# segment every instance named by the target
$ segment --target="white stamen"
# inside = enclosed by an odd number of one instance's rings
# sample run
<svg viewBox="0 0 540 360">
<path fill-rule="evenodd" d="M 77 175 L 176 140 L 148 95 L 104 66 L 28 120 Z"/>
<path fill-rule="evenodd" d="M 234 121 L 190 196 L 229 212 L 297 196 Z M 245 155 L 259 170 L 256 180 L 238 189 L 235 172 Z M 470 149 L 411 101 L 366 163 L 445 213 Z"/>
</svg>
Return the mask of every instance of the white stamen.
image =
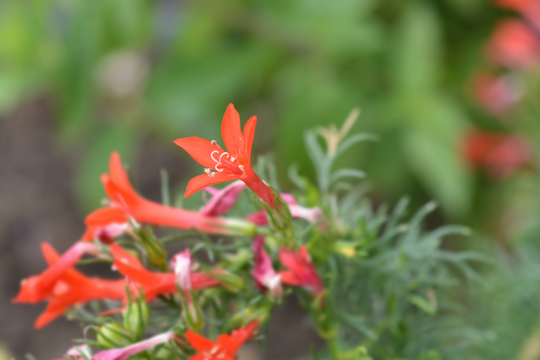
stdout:
<svg viewBox="0 0 540 360">
<path fill-rule="evenodd" d="M 219 160 L 220 164 L 221 163 L 223 155 L 227 155 L 228 159 L 230 156 L 228 152 L 224 152 L 220 155 Z"/>
<path fill-rule="evenodd" d="M 224 170 L 218 166 L 222 165 L 221 160 L 224 155 L 225 155 L 229 158 L 230 158 L 230 154 L 228 152 L 224 152 L 220 154 L 219 158 L 220 159 L 216 159 L 214 154 L 217 153 L 219 154 L 219 151 L 217 150 L 213 150 L 211 154 L 211 158 L 216 162 L 215 169 L 216 171 L 221 172 Z M 211 176 L 214 176 L 212 175 L 208 174 Z"/>
<path fill-rule="evenodd" d="M 231 162 L 234 162 L 236 159 L 234 156 L 232 157 L 230 157 Z"/>
<path fill-rule="evenodd" d="M 211 140 L 211 144 L 213 145 L 217 145 L 217 141 L 215 140 Z"/>
<path fill-rule="evenodd" d="M 211 156 L 212 160 L 213 160 L 217 163 L 219 163 L 219 161 L 214 158 L 214 153 L 218 153 L 219 155 L 219 151 L 218 150 L 214 150 L 213 152 L 212 150 Z"/>
<path fill-rule="evenodd" d="M 238 165 L 239 168 L 243 171 L 244 171 L 244 166 L 242 165 Z"/>
</svg>

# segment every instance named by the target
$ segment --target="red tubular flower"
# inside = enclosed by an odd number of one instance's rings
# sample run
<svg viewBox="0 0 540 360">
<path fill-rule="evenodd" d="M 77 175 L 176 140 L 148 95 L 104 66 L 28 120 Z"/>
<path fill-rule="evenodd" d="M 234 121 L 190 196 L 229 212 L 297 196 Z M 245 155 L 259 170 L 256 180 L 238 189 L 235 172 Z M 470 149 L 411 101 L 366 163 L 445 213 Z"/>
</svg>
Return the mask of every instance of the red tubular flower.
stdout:
<svg viewBox="0 0 540 360">
<path fill-rule="evenodd" d="M 257 120 L 256 116 L 251 117 L 245 125 L 242 133 L 239 115 L 232 104 L 229 104 L 224 116 L 221 128 L 222 137 L 226 147 L 227 151 L 222 149 L 215 140 L 210 141 L 197 137 L 182 138 L 175 140 L 176 144 L 185 150 L 199 163 L 205 167 L 206 173 L 193 178 L 188 184 L 185 196 L 187 197 L 198 191 L 215 184 L 232 180 L 241 180 L 267 203 L 270 207 L 274 207 L 274 196 L 270 188 L 256 175 L 251 166 L 251 149 Z"/>
<path fill-rule="evenodd" d="M 99 249 L 96 245 L 85 243 L 75 243 L 61 258 L 51 263 L 49 268 L 39 275 L 33 276 L 27 279 L 23 280 L 19 294 L 12 301 L 16 303 L 36 303 L 50 297 L 59 279 L 65 274 L 67 270 L 71 268 L 75 265 L 85 252 Z M 51 246 L 47 243 L 42 243 L 42 251 L 45 257 L 50 252 Z"/>
<path fill-rule="evenodd" d="M 34 324 L 35 328 L 39 329 L 46 325 L 57 317 L 61 315 L 71 306 L 93 300 L 121 300 L 124 296 L 126 284 L 125 280 L 105 280 L 86 277 L 72 268 L 75 263 L 82 255 L 81 248 L 85 250 L 96 248 L 94 244 L 81 244 L 77 247 L 73 247 L 61 257 L 48 243 L 42 243 L 42 250 L 45 258 L 50 268 L 40 275 L 34 283 L 33 291 L 28 292 L 28 288 L 23 286 L 21 292 L 14 302 L 33 302 L 44 297 L 51 297 L 46 309 L 38 318 Z M 51 286 L 51 274 L 58 271 Z M 28 294 L 40 294 L 36 297 L 28 296 Z"/>
<path fill-rule="evenodd" d="M 142 286 L 149 301 L 161 294 L 172 293 L 177 292 L 177 279 L 175 273 L 158 273 L 147 270 L 136 257 L 132 255 L 116 244 L 112 244 L 109 249 L 114 259 L 114 265 L 120 273 L 127 277 L 138 285 Z M 205 273 L 191 273 L 190 278 L 192 290 L 198 290 L 209 287 L 221 285 L 219 281 L 205 277 Z"/>
<path fill-rule="evenodd" d="M 524 167 L 529 164 L 532 157 L 532 152 L 531 148 L 525 139 L 517 135 L 500 134 L 496 134 L 479 131 L 474 131 L 467 134 L 463 142 L 462 148 L 462 152 L 465 158 L 471 165 L 488 169 L 493 176 L 500 178 L 507 177 L 520 168 Z"/>
<path fill-rule="evenodd" d="M 226 234 L 231 232 L 223 227 L 227 222 L 221 219 L 192 211 L 170 207 L 144 199 L 135 192 L 123 167 L 118 153 L 112 152 L 109 167 L 109 174 L 102 175 L 101 179 L 111 203 L 111 209 L 97 209 L 86 218 L 87 230 L 82 239 L 87 240 L 105 235 L 105 238 L 110 237 L 111 233 L 117 234 L 119 226 L 127 223 L 128 217 L 134 218 L 137 222 L 183 229 L 196 229 L 204 232 Z M 116 225 L 116 227 L 111 228 L 111 224 Z"/>
<path fill-rule="evenodd" d="M 279 259 L 284 266 L 288 268 L 288 271 L 280 271 L 282 282 L 290 285 L 302 287 L 312 292 L 316 298 L 324 292 L 324 286 L 314 266 L 311 261 L 309 254 L 306 248 L 302 245 L 297 253 L 282 247 L 279 253 Z"/>
<path fill-rule="evenodd" d="M 185 334 L 188 341 L 199 353 L 189 358 L 188 360 L 235 360 L 234 356 L 238 350 L 246 341 L 250 339 L 260 323 L 256 320 L 244 327 L 234 331 L 229 335 L 219 335 L 216 342 L 210 340 L 188 329 Z"/>
<path fill-rule="evenodd" d="M 498 25 L 488 46 L 489 55 L 493 62 L 512 68 L 516 68 L 529 69 L 538 65 L 540 58 L 540 43 L 534 31 L 521 21 L 517 20 L 507 20 Z"/>
</svg>

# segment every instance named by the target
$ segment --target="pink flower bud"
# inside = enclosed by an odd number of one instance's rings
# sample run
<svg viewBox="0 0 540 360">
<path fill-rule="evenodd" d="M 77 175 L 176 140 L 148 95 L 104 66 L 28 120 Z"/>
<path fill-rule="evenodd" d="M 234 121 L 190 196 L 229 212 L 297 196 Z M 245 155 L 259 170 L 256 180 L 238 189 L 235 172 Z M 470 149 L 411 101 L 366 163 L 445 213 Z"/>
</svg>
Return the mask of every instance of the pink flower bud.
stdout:
<svg viewBox="0 0 540 360">
<path fill-rule="evenodd" d="M 200 212 L 205 215 L 210 216 L 217 216 L 226 213 L 236 202 L 239 196 L 246 186 L 243 182 L 238 180 L 220 190 L 210 187 L 205 188 L 204 190 L 210 193 L 212 197 L 201 210 Z"/>
<path fill-rule="evenodd" d="M 171 261 L 170 266 L 171 271 L 175 273 L 178 286 L 183 290 L 188 291 L 192 289 L 191 282 L 191 257 L 189 248 L 183 252 L 179 253 L 173 257 Z"/>
<path fill-rule="evenodd" d="M 124 360 L 132 356 L 166 342 L 174 338 L 175 336 L 173 332 L 165 332 L 167 333 L 160 334 L 148 339 L 123 348 L 102 351 L 93 356 L 91 360 Z"/>
<path fill-rule="evenodd" d="M 271 259 L 264 249 L 264 245 L 265 241 L 263 236 L 259 236 L 254 239 L 253 246 L 255 261 L 255 265 L 252 274 L 261 290 L 269 290 L 272 297 L 277 298 L 282 295 L 282 290 L 281 277 L 273 268 Z"/>
</svg>

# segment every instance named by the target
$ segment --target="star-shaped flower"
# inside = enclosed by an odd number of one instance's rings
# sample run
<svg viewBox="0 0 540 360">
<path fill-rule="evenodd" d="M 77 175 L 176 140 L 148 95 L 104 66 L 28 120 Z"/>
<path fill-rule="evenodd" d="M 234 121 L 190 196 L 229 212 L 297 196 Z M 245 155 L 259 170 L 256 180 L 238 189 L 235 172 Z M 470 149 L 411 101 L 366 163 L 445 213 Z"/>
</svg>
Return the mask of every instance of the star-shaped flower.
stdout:
<svg viewBox="0 0 540 360">
<path fill-rule="evenodd" d="M 229 335 L 219 335 L 216 342 L 210 340 L 190 330 L 186 330 L 186 337 L 189 342 L 199 353 L 189 358 L 188 360 L 234 360 L 234 357 L 237 351 L 246 341 L 250 339 L 260 323 L 256 320 L 244 327 L 234 331 Z"/>
<path fill-rule="evenodd" d="M 188 152 L 195 160 L 206 168 L 204 174 L 195 177 L 188 184 L 185 196 L 187 197 L 198 191 L 215 184 L 233 180 L 241 180 L 267 203 L 270 207 L 274 208 L 274 195 L 272 191 L 257 175 L 251 167 L 251 152 L 257 119 L 256 116 L 252 116 L 245 125 L 242 133 L 240 125 L 240 117 L 233 104 L 229 104 L 225 113 L 222 124 L 221 131 L 226 150 L 220 147 L 215 140 L 210 141 L 197 137 L 182 138 L 175 140 L 176 144 Z"/>
</svg>

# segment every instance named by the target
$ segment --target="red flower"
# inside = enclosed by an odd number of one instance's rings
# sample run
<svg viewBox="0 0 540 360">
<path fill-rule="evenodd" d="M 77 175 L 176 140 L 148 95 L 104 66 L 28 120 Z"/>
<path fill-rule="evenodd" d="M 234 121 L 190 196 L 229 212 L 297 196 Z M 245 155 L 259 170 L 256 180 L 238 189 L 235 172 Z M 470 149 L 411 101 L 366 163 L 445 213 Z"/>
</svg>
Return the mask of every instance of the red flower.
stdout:
<svg viewBox="0 0 540 360">
<path fill-rule="evenodd" d="M 216 342 L 207 339 L 190 330 L 186 330 L 186 337 L 189 342 L 199 353 L 189 358 L 188 360 L 234 360 L 234 357 L 237 351 L 246 341 L 250 339 L 260 323 L 256 320 L 246 326 L 234 331 L 229 335 L 224 334 L 219 336 Z"/>
<path fill-rule="evenodd" d="M 479 131 L 473 131 L 466 135 L 462 147 L 462 151 L 465 158 L 470 164 L 476 167 L 483 167 L 488 169 L 492 175 L 501 178 L 507 177 L 520 168 L 524 167 L 530 162 L 532 155 L 532 151 L 528 143 L 521 137 L 517 135 L 500 134 L 496 134 Z"/>
<path fill-rule="evenodd" d="M 132 255 L 116 244 L 112 244 L 109 250 L 114 259 L 114 265 L 118 270 L 121 273 L 137 284 L 142 286 L 149 301 L 161 294 L 172 293 L 177 292 L 177 278 L 175 273 L 158 273 L 147 270 L 136 257 Z M 220 282 L 211 278 L 205 277 L 205 273 L 190 273 L 191 290 L 198 290 L 209 287 L 215 286 L 219 286 Z"/>
<path fill-rule="evenodd" d="M 67 270 L 71 268 L 75 265 L 85 252 L 99 249 L 96 245 L 92 244 L 78 242 L 68 249 L 61 258 L 52 262 L 50 267 L 40 274 L 23 280 L 19 294 L 12 301 L 16 303 L 36 303 L 50 297 L 59 279 L 65 274 Z M 54 251 L 48 243 L 42 243 L 42 251 L 45 257 L 52 251 Z"/>
<path fill-rule="evenodd" d="M 191 137 L 178 139 L 174 142 L 185 150 L 199 163 L 205 167 L 206 173 L 193 178 L 188 184 L 185 196 L 187 197 L 198 191 L 215 184 L 232 180 L 241 180 L 266 202 L 269 206 L 274 207 L 274 196 L 270 188 L 256 175 L 251 166 L 251 151 L 257 118 L 253 115 L 246 124 L 242 133 L 240 126 L 240 117 L 233 104 L 229 104 L 224 116 L 221 128 L 222 137 L 226 147 L 227 151 L 222 149 L 215 140 L 210 141 L 197 137 Z"/>
<path fill-rule="evenodd" d="M 218 218 L 187 210 L 170 207 L 144 199 L 135 192 L 123 167 L 118 153 L 112 152 L 109 167 L 109 174 L 102 175 L 101 180 L 104 184 L 105 190 L 111 202 L 110 209 L 99 209 L 90 214 L 86 219 L 87 230 L 82 239 L 90 240 L 96 237 L 110 242 L 110 238 L 119 235 L 120 230 L 127 230 L 126 226 L 129 216 L 138 222 L 184 229 L 196 229 L 204 232 L 225 234 L 231 232 L 223 227 L 227 221 Z"/>
<path fill-rule="evenodd" d="M 529 69 L 536 66 L 540 60 L 540 43 L 534 31 L 521 21 L 515 20 L 508 20 L 498 25 L 493 35 L 488 47 L 489 55 L 493 62 L 512 68 L 518 68 Z"/>
<path fill-rule="evenodd" d="M 290 285 L 299 286 L 313 292 L 314 296 L 317 297 L 324 292 L 324 286 L 315 268 L 312 263 L 307 249 L 302 245 L 297 253 L 282 247 L 279 253 L 279 259 L 284 266 L 288 268 L 288 271 L 280 271 L 281 278 L 282 282 Z"/>
<path fill-rule="evenodd" d="M 22 286 L 21 292 L 14 302 L 33 302 L 41 300 L 45 297 L 51 297 L 46 309 L 38 318 L 34 324 L 35 328 L 39 329 L 46 325 L 57 317 L 61 315 L 71 306 L 93 300 L 120 300 L 124 298 L 126 280 L 105 280 L 86 277 L 72 268 L 75 263 L 82 255 L 81 249 L 88 250 L 82 245 L 91 246 L 93 250 L 96 245 L 78 243 L 61 257 L 48 243 L 42 243 L 42 249 L 45 259 L 51 267 L 39 276 L 28 279 Z M 24 285 L 30 281 L 30 285 Z"/>
</svg>

